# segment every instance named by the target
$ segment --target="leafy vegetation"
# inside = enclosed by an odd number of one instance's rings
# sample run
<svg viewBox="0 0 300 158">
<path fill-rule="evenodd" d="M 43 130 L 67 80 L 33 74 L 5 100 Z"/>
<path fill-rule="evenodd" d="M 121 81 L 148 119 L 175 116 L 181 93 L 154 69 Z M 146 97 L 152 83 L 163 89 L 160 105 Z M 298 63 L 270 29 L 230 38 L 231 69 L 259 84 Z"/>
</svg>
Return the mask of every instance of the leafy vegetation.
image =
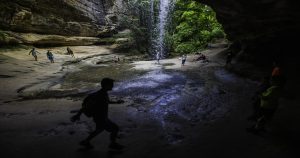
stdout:
<svg viewBox="0 0 300 158">
<path fill-rule="evenodd" d="M 215 39 L 224 38 L 225 34 L 221 25 L 216 19 L 216 15 L 214 11 L 209 7 L 193 0 L 176 0 L 173 10 L 171 10 L 170 17 L 168 24 L 164 41 L 165 50 L 171 54 L 176 54 L 191 53 L 205 48 L 209 42 Z M 151 46 L 151 37 L 156 36 L 153 28 L 157 22 L 158 18 L 158 14 L 159 0 L 154 0 L 154 3 L 152 15 L 150 9 L 150 0 L 128 0 L 128 7 L 131 12 L 127 15 L 123 15 L 122 25 L 128 28 L 132 31 L 131 35 L 132 47 L 136 48 L 138 52 L 146 52 L 150 54 L 149 49 Z"/>
<path fill-rule="evenodd" d="M 219 38 L 224 38 L 225 34 L 221 25 L 216 19 L 216 15 L 214 11 L 209 7 L 205 5 L 192 0 L 177 0 L 175 6 L 172 16 L 173 20 L 169 27 L 168 34 L 166 39 L 166 44 L 169 50 L 179 54 L 185 53 L 189 53 L 205 48 L 208 43 L 214 39 Z"/>
</svg>

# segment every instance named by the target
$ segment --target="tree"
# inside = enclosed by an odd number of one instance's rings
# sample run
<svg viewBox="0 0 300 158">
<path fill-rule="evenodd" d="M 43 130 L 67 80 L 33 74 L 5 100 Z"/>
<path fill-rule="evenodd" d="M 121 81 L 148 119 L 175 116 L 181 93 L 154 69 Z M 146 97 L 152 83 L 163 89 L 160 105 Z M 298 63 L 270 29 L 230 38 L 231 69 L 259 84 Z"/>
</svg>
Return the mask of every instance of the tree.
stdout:
<svg viewBox="0 0 300 158">
<path fill-rule="evenodd" d="M 206 47 L 207 43 L 216 38 L 224 38 L 225 34 L 221 26 L 216 19 L 215 12 L 209 7 L 205 5 L 192 0 L 177 0 L 175 6 L 173 14 L 173 21 L 169 29 L 169 36 L 172 36 L 167 39 L 172 41 L 165 42 L 170 44 L 169 47 L 171 47 L 175 53 L 190 53 Z"/>
</svg>

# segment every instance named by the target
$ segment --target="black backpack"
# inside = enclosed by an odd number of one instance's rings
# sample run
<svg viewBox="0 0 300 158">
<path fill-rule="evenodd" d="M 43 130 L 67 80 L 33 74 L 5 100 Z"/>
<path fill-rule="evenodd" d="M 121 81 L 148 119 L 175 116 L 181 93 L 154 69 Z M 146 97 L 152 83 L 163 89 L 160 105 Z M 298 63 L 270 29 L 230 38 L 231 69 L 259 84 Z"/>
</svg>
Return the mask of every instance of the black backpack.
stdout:
<svg viewBox="0 0 300 158">
<path fill-rule="evenodd" d="M 97 105 L 96 99 L 97 99 L 96 93 L 92 93 L 90 94 L 83 100 L 82 105 L 82 112 L 86 115 L 84 116 L 91 117 L 94 115 L 95 109 L 95 108 Z"/>
</svg>

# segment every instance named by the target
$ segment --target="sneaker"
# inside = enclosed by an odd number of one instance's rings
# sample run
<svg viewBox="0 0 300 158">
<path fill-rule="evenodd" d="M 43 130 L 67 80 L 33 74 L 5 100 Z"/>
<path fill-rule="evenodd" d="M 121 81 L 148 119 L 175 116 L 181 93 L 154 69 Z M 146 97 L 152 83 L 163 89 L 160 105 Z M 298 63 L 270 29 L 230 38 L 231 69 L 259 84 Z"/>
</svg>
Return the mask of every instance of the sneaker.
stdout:
<svg viewBox="0 0 300 158">
<path fill-rule="evenodd" d="M 121 150 L 125 147 L 124 146 L 117 143 L 111 143 L 109 146 L 109 148 L 117 150 Z"/>
<path fill-rule="evenodd" d="M 80 142 L 79 145 L 86 147 L 84 148 L 92 149 L 93 147 L 90 143 L 89 141 L 84 140 Z"/>
</svg>

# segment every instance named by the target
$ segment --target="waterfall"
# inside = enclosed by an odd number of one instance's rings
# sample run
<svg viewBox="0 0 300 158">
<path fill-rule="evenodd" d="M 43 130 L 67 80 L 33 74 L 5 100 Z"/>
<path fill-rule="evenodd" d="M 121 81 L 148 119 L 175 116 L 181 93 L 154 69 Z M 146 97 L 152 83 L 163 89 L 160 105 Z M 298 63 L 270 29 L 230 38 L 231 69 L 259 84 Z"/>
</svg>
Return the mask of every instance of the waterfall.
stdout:
<svg viewBox="0 0 300 158">
<path fill-rule="evenodd" d="M 172 6 L 173 0 L 160 0 L 159 5 L 159 10 L 157 20 L 157 24 L 154 24 L 155 20 L 154 19 L 154 0 L 151 0 L 150 4 L 151 16 L 151 24 L 153 28 L 152 31 L 153 33 L 151 34 L 152 42 L 151 50 L 152 54 L 156 59 L 159 58 L 163 58 L 167 56 L 165 51 L 165 47 L 164 41 L 166 29 L 166 25 L 168 21 L 168 19 L 169 13 L 172 8 Z"/>
</svg>

